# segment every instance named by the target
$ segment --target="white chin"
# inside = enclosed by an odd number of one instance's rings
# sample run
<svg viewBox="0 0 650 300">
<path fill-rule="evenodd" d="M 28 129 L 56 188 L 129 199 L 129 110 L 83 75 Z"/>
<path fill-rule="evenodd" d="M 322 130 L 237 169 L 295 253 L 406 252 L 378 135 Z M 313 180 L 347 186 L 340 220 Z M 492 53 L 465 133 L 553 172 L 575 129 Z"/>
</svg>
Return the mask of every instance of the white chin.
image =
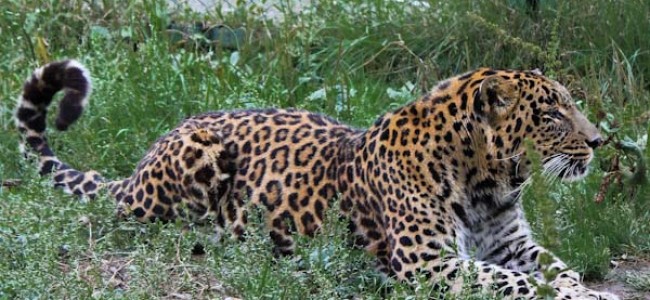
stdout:
<svg viewBox="0 0 650 300">
<path fill-rule="evenodd" d="M 587 175 L 589 171 L 588 162 L 573 161 L 572 163 L 567 164 L 563 164 L 559 166 L 556 164 L 544 164 L 544 173 L 549 176 L 555 176 L 561 180 L 565 182 L 572 182 L 577 181 L 583 179 Z"/>
<path fill-rule="evenodd" d="M 589 167 L 587 166 L 576 166 L 572 171 L 570 167 L 566 172 L 560 172 L 559 177 L 565 182 L 573 182 L 578 181 L 586 177 L 589 172 Z M 571 172 L 568 171 L 570 170 Z"/>
</svg>

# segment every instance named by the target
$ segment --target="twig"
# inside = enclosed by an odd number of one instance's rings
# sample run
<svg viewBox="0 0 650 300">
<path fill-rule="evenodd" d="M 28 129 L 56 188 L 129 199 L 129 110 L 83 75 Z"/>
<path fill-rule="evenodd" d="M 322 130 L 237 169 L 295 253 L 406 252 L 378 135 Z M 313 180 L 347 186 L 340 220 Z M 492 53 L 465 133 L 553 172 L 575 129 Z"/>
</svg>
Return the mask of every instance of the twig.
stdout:
<svg viewBox="0 0 650 300">
<path fill-rule="evenodd" d="M 22 184 L 22 180 L 18 179 L 9 179 L 2 181 L 2 187 L 11 188 L 11 187 L 15 187 L 21 184 Z"/>
</svg>

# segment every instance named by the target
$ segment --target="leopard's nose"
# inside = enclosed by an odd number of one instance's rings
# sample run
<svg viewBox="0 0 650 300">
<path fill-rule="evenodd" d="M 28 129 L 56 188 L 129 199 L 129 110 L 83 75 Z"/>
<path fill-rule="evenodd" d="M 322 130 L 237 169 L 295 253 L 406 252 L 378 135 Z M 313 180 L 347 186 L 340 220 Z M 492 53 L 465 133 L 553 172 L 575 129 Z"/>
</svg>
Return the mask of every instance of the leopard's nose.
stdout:
<svg viewBox="0 0 650 300">
<path fill-rule="evenodd" d="M 594 149 L 602 145 L 603 144 L 603 140 L 601 136 L 599 135 L 594 138 L 586 142 L 588 146 Z"/>
</svg>

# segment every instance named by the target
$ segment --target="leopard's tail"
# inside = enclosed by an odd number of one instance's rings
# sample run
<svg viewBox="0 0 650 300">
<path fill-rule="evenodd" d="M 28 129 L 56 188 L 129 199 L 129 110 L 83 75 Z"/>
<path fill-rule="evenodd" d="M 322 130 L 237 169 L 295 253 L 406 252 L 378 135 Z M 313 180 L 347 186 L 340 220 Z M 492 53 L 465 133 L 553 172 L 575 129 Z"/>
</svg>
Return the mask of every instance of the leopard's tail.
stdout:
<svg viewBox="0 0 650 300">
<path fill-rule="evenodd" d="M 91 88 L 91 82 L 88 70 L 81 64 L 74 60 L 64 60 L 47 64 L 35 70 L 25 83 L 22 94 L 19 98 L 15 115 L 16 124 L 21 136 L 20 148 L 22 153 L 27 157 L 36 156 L 39 162 L 39 171 L 41 175 L 53 174 L 54 186 L 63 188 L 66 192 L 82 196 L 94 197 L 104 179 L 96 171 L 82 172 L 74 169 L 59 160 L 50 147 L 45 136 L 47 109 L 56 93 L 63 90 L 65 94 L 60 102 L 55 125 L 58 130 L 64 131 L 80 117 L 87 103 Z"/>
</svg>

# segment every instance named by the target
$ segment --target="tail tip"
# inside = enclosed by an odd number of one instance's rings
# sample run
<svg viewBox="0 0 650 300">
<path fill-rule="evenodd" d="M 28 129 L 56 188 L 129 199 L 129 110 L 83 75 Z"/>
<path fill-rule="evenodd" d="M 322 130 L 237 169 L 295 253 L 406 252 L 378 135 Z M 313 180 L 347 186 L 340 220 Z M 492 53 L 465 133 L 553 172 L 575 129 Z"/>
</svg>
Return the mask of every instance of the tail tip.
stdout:
<svg viewBox="0 0 650 300">
<path fill-rule="evenodd" d="M 64 98 L 61 100 L 55 125 L 58 130 L 63 131 L 67 130 L 70 125 L 77 121 L 83 112 L 84 108 L 87 104 L 89 95 L 92 89 L 92 84 L 89 72 L 84 65 L 73 59 L 65 60 L 65 68 L 64 75 L 65 79 L 64 84 L 66 91 Z"/>
</svg>

